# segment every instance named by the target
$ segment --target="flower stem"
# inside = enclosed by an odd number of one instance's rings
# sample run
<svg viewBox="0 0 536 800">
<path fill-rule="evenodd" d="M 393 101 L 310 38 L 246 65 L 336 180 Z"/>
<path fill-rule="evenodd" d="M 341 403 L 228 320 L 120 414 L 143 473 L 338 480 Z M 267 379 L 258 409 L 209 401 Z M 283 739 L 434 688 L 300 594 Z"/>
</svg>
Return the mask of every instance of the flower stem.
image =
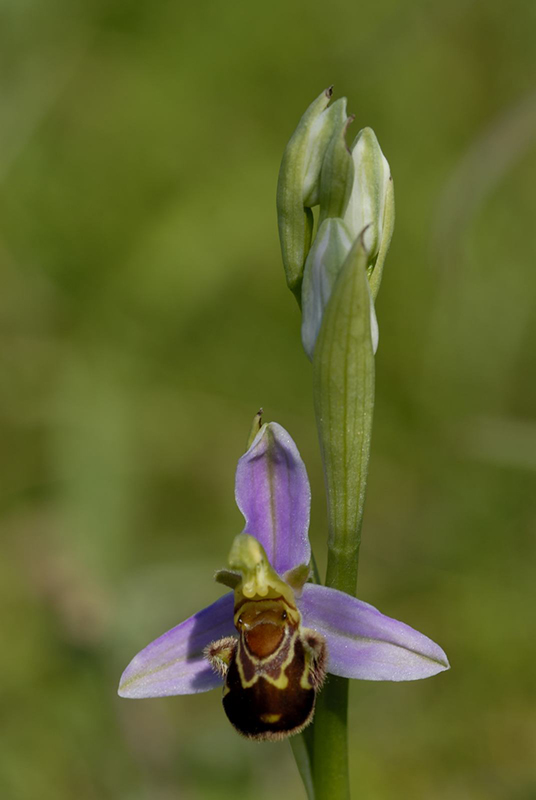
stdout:
<svg viewBox="0 0 536 800">
<path fill-rule="evenodd" d="M 348 760 L 347 723 L 348 691 L 348 679 L 329 675 L 327 684 L 319 696 L 314 725 L 315 755 L 313 766 L 313 776 L 315 795 L 315 800 L 350 800 Z"/>
<path fill-rule="evenodd" d="M 368 255 L 359 239 L 350 252 L 341 270 L 325 312 L 314 355 L 313 368 L 315 410 L 326 484 L 329 529 L 326 585 L 353 595 L 356 589 L 359 551 L 369 457 L 374 400 L 374 359 L 371 334 L 371 300 L 366 271 Z M 331 676 L 319 696 L 314 727 L 314 751 L 313 774 L 316 800 L 346 800 L 350 797 L 347 730 L 348 679 Z"/>
</svg>

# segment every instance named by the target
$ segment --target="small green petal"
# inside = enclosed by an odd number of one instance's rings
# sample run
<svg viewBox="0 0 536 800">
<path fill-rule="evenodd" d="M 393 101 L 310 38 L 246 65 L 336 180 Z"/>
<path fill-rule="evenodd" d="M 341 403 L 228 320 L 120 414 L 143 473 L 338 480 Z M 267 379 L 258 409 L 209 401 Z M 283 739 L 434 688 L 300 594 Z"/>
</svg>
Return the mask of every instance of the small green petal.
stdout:
<svg viewBox="0 0 536 800">
<path fill-rule="evenodd" d="M 241 573 L 225 569 L 221 569 L 215 572 L 214 577 L 215 581 L 230 588 L 234 590 L 242 581 Z"/>
<path fill-rule="evenodd" d="M 303 587 L 311 576 L 311 569 L 310 565 L 302 564 L 285 573 L 285 582 L 290 585 L 294 592 L 298 594 L 302 591 Z"/>
</svg>

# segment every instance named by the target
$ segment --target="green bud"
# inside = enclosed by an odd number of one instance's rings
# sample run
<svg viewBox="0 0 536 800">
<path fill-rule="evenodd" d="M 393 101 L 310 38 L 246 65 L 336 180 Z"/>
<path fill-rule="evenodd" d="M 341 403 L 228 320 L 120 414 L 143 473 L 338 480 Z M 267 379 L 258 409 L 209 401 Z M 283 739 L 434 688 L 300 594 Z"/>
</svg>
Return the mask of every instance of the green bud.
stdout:
<svg viewBox="0 0 536 800">
<path fill-rule="evenodd" d="M 333 134 L 326 150 L 320 176 L 320 187 L 319 200 L 320 204 L 319 227 L 326 218 L 344 217 L 351 196 L 354 179 L 354 164 L 352 155 L 346 143 L 346 131 L 355 117 L 351 116 L 339 123 Z"/>
<path fill-rule="evenodd" d="M 316 206 L 320 201 L 320 176 L 326 152 L 330 142 L 336 130 L 340 129 L 346 119 L 346 98 L 340 98 L 322 112 L 315 120 L 310 129 L 310 133 L 307 144 L 303 190 L 303 205 L 309 208 Z"/>
<path fill-rule="evenodd" d="M 325 309 L 329 301 L 334 287 L 353 243 L 350 232 L 342 218 L 328 218 L 321 224 L 306 261 L 302 289 L 302 326 L 301 330 L 303 347 L 309 359 L 312 360 L 318 335 L 322 324 Z M 373 353 L 377 352 L 379 333 L 374 304 L 371 296 L 370 307 L 370 328 Z M 361 247 L 365 258 L 368 262 L 368 254 L 363 245 L 364 235 L 361 235 Z"/>
<path fill-rule="evenodd" d="M 279 175 L 277 194 L 278 223 L 282 255 L 288 285 L 300 302 L 301 287 L 304 265 L 311 243 L 313 224 L 313 216 L 310 209 L 319 202 L 320 175 L 325 153 L 334 131 L 346 117 L 346 100 L 342 98 L 329 107 L 332 91 L 330 87 L 320 95 L 309 107 L 301 119 L 284 152 Z"/>
<path fill-rule="evenodd" d="M 394 227 L 394 196 L 389 164 L 382 152 L 375 134 L 371 128 L 364 128 L 358 134 L 351 148 L 355 171 L 354 183 L 344 219 L 354 239 L 363 232 L 363 243 L 368 255 L 369 278 L 374 299 L 378 291 L 384 262 Z"/>
</svg>

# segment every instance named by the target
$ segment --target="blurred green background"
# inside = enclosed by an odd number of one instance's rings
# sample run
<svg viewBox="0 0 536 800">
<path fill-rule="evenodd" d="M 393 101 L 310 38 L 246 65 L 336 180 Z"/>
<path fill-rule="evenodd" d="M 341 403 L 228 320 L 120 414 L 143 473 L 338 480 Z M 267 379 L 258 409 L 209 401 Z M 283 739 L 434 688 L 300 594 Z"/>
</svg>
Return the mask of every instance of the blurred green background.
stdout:
<svg viewBox="0 0 536 800">
<path fill-rule="evenodd" d="M 242 521 L 233 499 L 234 470 L 257 407 L 291 431 L 308 466 L 314 496 L 312 537 L 320 563 L 325 563 L 325 508 L 311 397 L 311 371 L 299 342 L 299 311 L 284 282 L 276 230 L 275 189 L 281 153 L 304 108 L 330 83 L 356 115 L 352 136 L 365 124 L 374 127 L 393 170 L 398 220 L 377 308 L 380 327 L 375 428 L 358 595 L 436 639 L 451 657 L 452 671 L 431 680 L 408 684 L 354 683 L 351 695 L 351 770 L 356 799 L 536 799 L 535 635 L 536 264 L 536 4 L 532 1 L 425 0 L 222 2 L 123 2 L 119 0 L 2 0 L 0 7 L 0 438 L 2 556 L 0 560 L 0 795 L 7 800 L 199 800 L 304 796 L 288 744 L 257 745 L 240 740 L 225 720 L 218 694 L 134 702 L 115 696 L 121 670 L 144 644 L 220 594 L 212 579 Z"/>
</svg>

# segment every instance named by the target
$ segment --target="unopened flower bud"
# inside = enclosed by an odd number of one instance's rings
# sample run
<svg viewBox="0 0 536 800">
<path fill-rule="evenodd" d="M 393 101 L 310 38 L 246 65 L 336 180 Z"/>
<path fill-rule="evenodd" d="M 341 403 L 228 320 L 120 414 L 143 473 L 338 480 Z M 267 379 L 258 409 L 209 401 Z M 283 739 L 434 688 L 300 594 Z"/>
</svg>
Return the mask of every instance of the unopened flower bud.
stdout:
<svg viewBox="0 0 536 800">
<path fill-rule="evenodd" d="M 321 94 L 309 107 L 301 119 L 285 150 L 280 170 L 277 195 L 278 224 L 284 266 L 288 285 L 299 301 L 305 260 L 311 244 L 313 221 L 311 208 L 319 203 L 320 176 L 325 153 L 334 131 L 346 118 L 346 99 L 342 98 L 329 107 L 332 92 L 331 88 Z"/>
<path fill-rule="evenodd" d="M 321 327 L 326 307 L 332 294 L 333 289 L 353 244 L 353 240 L 347 227 L 341 218 L 328 218 L 322 223 L 308 256 L 305 266 L 302 293 L 302 344 L 307 355 L 312 361 L 318 336 Z M 370 305 L 370 328 L 373 353 L 377 351 L 379 335 L 374 305 L 371 298 Z M 362 252 L 366 252 L 361 241 Z"/>
<path fill-rule="evenodd" d="M 344 217 L 346 223 L 354 239 L 362 233 L 364 246 L 369 254 L 369 278 L 373 299 L 377 295 L 383 264 L 392 234 L 394 223 L 394 196 L 389 164 L 382 152 L 375 134 L 371 128 L 364 128 L 358 134 L 351 148 L 355 171 L 354 184 Z"/>
</svg>

